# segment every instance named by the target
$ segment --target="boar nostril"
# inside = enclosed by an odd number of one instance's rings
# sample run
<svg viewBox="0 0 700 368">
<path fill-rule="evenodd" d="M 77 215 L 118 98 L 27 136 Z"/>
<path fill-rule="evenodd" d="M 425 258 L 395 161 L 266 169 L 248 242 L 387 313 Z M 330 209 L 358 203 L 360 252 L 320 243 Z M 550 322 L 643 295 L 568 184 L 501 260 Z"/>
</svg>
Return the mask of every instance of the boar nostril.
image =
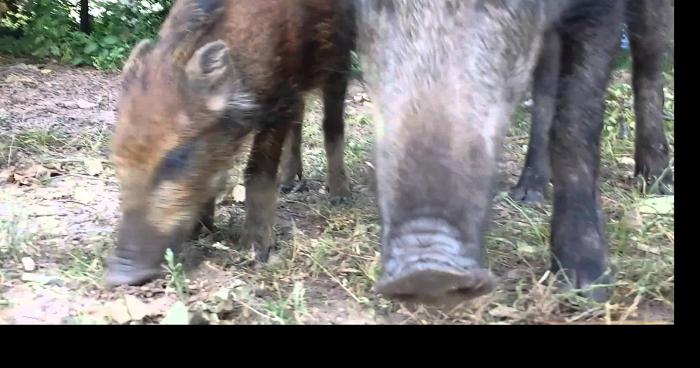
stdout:
<svg viewBox="0 0 700 368">
<path fill-rule="evenodd" d="M 389 245 L 383 260 L 384 272 L 376 287 L 377 292 L 388 297 L 403 300 L 419 300 L 427 303 L 456 298 L 467 299 L 479 296 L 489 292 L 495 287 L 495 279 L 489 271 L 481 266 L 478 257 L 478 245 L 463 241 L 458 230 L 442 220 L 432 219 L 419 219 L 407 222 L 399 228 L 399 232 L 388 238 Z"/>
</svg>

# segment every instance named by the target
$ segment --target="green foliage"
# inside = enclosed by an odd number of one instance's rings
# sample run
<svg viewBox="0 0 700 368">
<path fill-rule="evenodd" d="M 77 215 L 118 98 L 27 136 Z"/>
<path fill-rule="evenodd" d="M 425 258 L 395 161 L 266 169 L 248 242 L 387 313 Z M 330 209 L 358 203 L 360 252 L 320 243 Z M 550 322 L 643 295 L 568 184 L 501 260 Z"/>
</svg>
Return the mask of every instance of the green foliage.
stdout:
<svg viewBox="0 0 700 368">
<path fill-rule="evenodd" d="M 36 0 L 26 9 L 22 9 L 10 19 L 14 19 L 13 24 L 3 24 L 8 28 L 15 27 L 22 31 L 21 37 L 16 39 L 7 37 L 0 39 L 0 52 L 22 55 L 31 55 L 41 59 L 51 58 L 60 62 L 76 65 L 91 65 L 97 68 L 107 70 L 119 70 L 126 59 L 132 47 L 141 39 L 155 37 L 170 7 L 172 0 L 141 0 L 132 2 L 123 0 L 103 1 L 90 1 L 90 8 L 92 16 L 92 31 L 89 35 L 79 31 L 79 2 L 74 0 Z"/>
<path fill-rule="evenodd" d="M 177 293 L 181 298 L 185 297 L 188 293 L 186 276 L 184 270 L 183 265 L 177 261 L 175 256 L 172 250 L 168 248 L 165 255 L 166 267 L 168 273 L 170 274 L 169 287 L 177 292 Z"/>
</svg>

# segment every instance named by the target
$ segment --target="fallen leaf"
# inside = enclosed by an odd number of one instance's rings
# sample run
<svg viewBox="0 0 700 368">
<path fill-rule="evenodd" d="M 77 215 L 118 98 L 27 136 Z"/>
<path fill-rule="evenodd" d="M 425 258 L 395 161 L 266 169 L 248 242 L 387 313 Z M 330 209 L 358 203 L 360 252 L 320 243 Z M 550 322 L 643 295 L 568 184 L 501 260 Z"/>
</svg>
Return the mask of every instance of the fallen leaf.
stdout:
<svg viewBox="0 0 700 368">
<path fill-rule="evenodd" d="M 643 200 L 639 207 L 639 212 L 646 214 L 672 214 L 674 211 L 674 196 L 661 196 L 659 197 L 651 197 Z"/>
<path fill-rule="evenodd" d="M 159 324 L 172 325 L 189 325 L 189 313 L 187 308 L 184 303 L 178 301 L 171 307 L 167 314 L 164 318 Z"/>
<path fill-rule="evenodd" d="M 8 181 L 11 183 L 15 183 L 21 185 L 28 186 L 32 185 L 40 183 L 39 182 L 39 181 L 33 178 L 23 176 L 23 175 L 16 173 L 14 173 L 11 180 Z"/>
<path fill-rule="evenodd" d="M 220 300 L 228 300 L 230 295 L 231 290 L 230 288 L 222 287 L 215 293 L 213 295 L 214 298 Z"/>
<path fill-rule="evenodd" d="M 124 301 L 128 312 L 131 317 L 131 320 L 140 321 L 149 314 L 148 306 L 136 297 L 132 295 L 128 294 L 124 296 Z"/>
<path fill-rule="evenodd" d="M 104 169 L 101 160 L 98 158 L 86 158 L 83 163 L 84 163 L 85 168 L 88 175 L 95 176 L 101 173 Z"/>
<path fill-rule="evenodd" d="M 517 251 L 525 253 L 534 253 L 536 252 L 536 248 L 533 246 L 529 245 L 526 243 L 522 241 L 517 241 L 516 247 L 517 245 Z"/>
<path fill-rule="evenodd" d="M 661 250 L 659 247 L 647 246 L 648 245 L 638 243 L 637 245 L 636 243 L 636 248 L 645 252 L 651 253 L 657 255 L 661 254 Z"/>
<path fill-rule="evenodd" d="M 267 264 L 268 267 L 273 267 L 277 265 L 282 264 L 283 260 L 281 256 L 275 253 L 272 253 L 269 257 Z M 339 271 L 342 272 L 343 272 L 343 270 Z"/>
<path fill-rule="evenodd" d="M 3 80 L 7 83 L 23 83 L 21 82 L 27 83 L 31 83 L 35 84 L 38 83 L 34 80 L 30 78 L 18 75 L 12 74 L 7 77 Z"/>
<path fill-rule="evenodd" d="M 38 179 L 42 179 L 50 176 L 50 170 L 49 170 L 43 166 L 36 164 L 38 165 L 33 165 L 24 171 L 24 176 Z"/>
<path fill-rule="evenodd" d="M 239 184 L 234 187 L 232 193 L 233 200 L 240 203 L 245 202 L 246 197 L 246 193 L 245 186 Z"/>
<path fill-rule="evenodd" d="M 4 182 L 11 183 L 14 181 L 14 174 L 12 168 L 8 168 L 0 170 L 0 182 Z"/>
<path fill-rule="evenodd" d="M 109 303 L 108 303 L 106 307 L 107 311 L 106 316 L 114 321 L 119 324 L 125 324 L 131 321 L 131 317 L 128 311 L 126 306 L 120 301 L 114 301 Z"/>
<path fill-rule="evenodd" d="M 504 318 L 517 319 L 521 316 L 517 309 L 511 307 L 499 305 L 495 308 L 491 309 L 488 313 L 492 316 L 498 318 Z"/>
<path fill-rule="evenodd" d="M 632 209 L 626 213 L 622 219 L 624 226 L 631 229 L 640 229 L 643 225 L 643 219 L 639 210 L 637 209 Z"/>
<path fill-rule="evenodd" d="M 527 277 L 532 273 L 529 269 L 515 268 L 516 269 L 512 269 L 506 273 L 505 277 L 511 279 L 519 279 Z"/>
<path fill-rule="evenodd" d="M 209 310 L 214 313 L 222 313 L 232 311 L 234 308 L 234 303 L 231 299 L 231 289 L 227 288 L 222 288 L 214 294 L 214 305 L 209 306 Z"/>
</svg>

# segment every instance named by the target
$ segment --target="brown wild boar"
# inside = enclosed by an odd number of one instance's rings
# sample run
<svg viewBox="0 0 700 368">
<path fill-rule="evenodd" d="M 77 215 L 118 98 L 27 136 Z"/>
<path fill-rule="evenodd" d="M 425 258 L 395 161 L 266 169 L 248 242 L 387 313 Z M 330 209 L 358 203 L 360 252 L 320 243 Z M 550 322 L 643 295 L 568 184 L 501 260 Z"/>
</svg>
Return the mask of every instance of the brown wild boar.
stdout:
<svg viewBox="0 0 700 368">
<path fill-rule="evenodd" d="M 325 113 L 323 124 L 328 161 L 329 191 L 333 200 L 349 196 L 343 164 L 344 131 L 343 112 L 355 31 L 352 3 L 344 0 L 179 0 L 174 3 L 156 41 L 145 40 L 135 47 L 123 71 L 123 85 L 118 108 L 118 121 L 113 141 L 113 159 L 121 189 L 121 217 L 115 254 L 109 259 L 106 280 L 107 285 L 141 284 L 158 276 L 166 248 L 179 250 L 180 245 L 203 226 L 212 226 L 215 200 L 222 187 L 222 180 L 247 137 L 254 136 L 245 174 L 247 213 L 240 246 L 254 249 L 257 260 L 266 261 L 273 242 L 272 227 L 276 216 L 278 167 L 285 138 L 290 130 L 292 148 L 298 140 L 304 107 L 303 94 L 318 88 L 322 91 Z M 281 183 L 290 183 L 300 171 L 298 149 L 292 149 L 281 170 Z"/>
</svg>

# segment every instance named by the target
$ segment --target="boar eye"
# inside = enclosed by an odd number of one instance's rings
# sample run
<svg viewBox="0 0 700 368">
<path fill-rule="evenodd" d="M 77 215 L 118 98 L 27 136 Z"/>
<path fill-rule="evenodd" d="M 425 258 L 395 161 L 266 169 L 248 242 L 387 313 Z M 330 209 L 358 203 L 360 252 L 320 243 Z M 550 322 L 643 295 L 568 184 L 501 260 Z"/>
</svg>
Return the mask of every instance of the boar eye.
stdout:
<svg viewBox="0 0 700 368">
<path fill-rule="evenodd" d="M 161 182 L 174 180 L 188 172 L 187 168 L 190 164 L 196 151 L 196 142 L 190 141 L 176 147 L 167 153 L 160 163 L 156 171 L 155 178 L 154 180 L 156 185 Z"/>
</svg>

